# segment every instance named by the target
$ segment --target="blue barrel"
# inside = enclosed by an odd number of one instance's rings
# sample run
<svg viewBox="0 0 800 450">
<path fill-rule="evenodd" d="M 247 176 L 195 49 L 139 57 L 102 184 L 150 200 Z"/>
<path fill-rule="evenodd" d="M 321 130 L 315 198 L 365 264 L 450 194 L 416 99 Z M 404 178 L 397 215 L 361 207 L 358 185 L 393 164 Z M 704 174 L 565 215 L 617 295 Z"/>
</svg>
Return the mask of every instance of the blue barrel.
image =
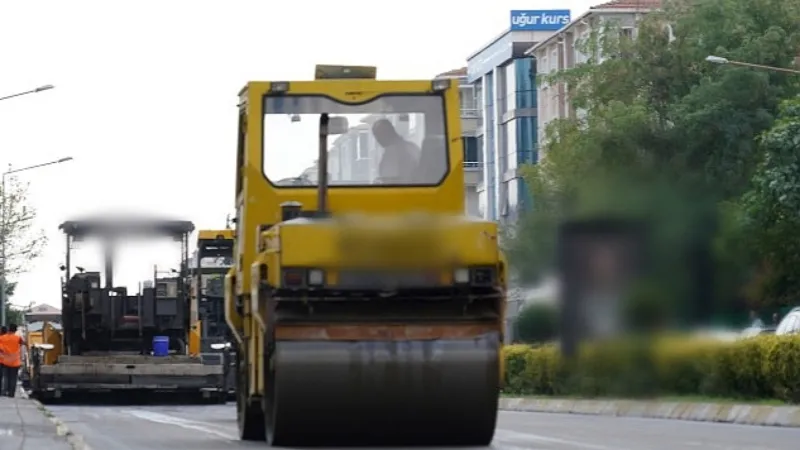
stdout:
<svg viewBox="0 0 800 450">
<path fill-rule="evenodd" d="M 168 336 L 153 336 L 153 356 L 169 356 L 169 341 L 170 341 Z"/>
</svg>

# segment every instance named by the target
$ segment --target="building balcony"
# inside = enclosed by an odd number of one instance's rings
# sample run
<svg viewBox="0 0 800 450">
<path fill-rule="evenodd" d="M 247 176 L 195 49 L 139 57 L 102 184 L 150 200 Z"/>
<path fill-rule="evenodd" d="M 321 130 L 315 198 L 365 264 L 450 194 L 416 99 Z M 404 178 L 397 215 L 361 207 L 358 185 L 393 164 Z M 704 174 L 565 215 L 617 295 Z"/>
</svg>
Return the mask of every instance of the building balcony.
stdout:
<svg viewBox="0 0 800 450">
<path fill-rule="evenodd" d="M 480 110 L 476 108 L 461 108 L 460 113 L 462 119 L 468 119 L 479 118 L 480 116 Z"/>
<path fill-rule="evenodd" d="M 483 175 L 483 163 L 479 162 L 463 162 L 464 172 L 464 177 L 465 185 L 469 187 L 476 187 L 482 181 Z"/>
</svg>

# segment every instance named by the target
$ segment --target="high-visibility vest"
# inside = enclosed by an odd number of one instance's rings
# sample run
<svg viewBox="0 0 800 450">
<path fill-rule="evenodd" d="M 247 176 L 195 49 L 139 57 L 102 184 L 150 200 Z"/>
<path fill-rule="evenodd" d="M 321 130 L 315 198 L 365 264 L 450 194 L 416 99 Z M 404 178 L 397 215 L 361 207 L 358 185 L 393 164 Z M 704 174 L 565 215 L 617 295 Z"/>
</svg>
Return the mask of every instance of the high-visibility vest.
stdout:
<svg viewBox="0 0 800 450">
<path fill-rule="evenodd" d="M 0 336 L 0 350 L 2 353 L 2 364 L 6 366 L 6 367 L 17 368 L 21 366 L 21 358 L 22 338 L 14 333 L 7 333 L 7 334 Z"/>
</svg>

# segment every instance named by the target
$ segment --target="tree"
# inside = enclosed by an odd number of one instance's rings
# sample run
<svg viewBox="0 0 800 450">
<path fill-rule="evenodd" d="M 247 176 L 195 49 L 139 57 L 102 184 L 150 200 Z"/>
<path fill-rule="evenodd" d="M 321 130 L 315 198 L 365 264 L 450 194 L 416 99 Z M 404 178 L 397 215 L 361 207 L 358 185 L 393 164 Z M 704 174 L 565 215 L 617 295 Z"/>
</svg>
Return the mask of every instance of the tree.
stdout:
<svg viewBox="0 0 800 450">
<path fill-rule="evenodd" d="M 751 239 L 760 258 L 769 262 L 768 270 L 763 270 L 765 276 L 761 287 L 766 301 L 762 305 L 777 306 L 796 304 L 800 288 L 800 241 L 797 237 L 797 231 L 800 227 L 800 99 L 795 98 L 786 101 L 782 104 L 779 118 L 771 128 L 762 135 L 760 142 L 764 152 L 764 158 L 755 175 L 752 190 L 745 196 L 750 222 Z"/>
<path fill-rule="evenodd" d="M 46 244 L 46 237 L 43 230 L 34 228 L 34 222 L 37 211 L 27 203 L 27 184 L 20 183 L 16 177 L 10 176 L 5 179 L 5 191 L 0 188 L 0 243 L 5 243 L 5 255 L 0 254 L 0 258 L 6 257 L 4 266 L 6 271 L 6 293 L 9 299 L 14 293 L 15 284 L 12 279 L 29 268 L 32 261 L 39 257 Z"/>
<path fill-rule="evenodd" d="M 25 309 L 16 306 L 8 303 L 6 305 L 6 315 L 7 323 L 13 323 L 19 325 L 25 323 Z"/>
<path fill-rule="evenodd" d="M 556 306 L 549 304 L 532 304 L 524 307 L 516 318 L 514 324 L 516 337 L 519 341 L 527 343 L 542 343 L 554 340 L 558 337 L 559 321 L 559 312 Z"/>
<path fill-rule="evenodd" d="M 571 217 L 607 215 L 633 217 L 646 221 L 652 228 L 652 273 L 674 298 L 699 298 L 705 295 L 739 295 L 734 287 L 716 288 L 719 280 L 742 280 L 754 263 L 750 250 L 731 244 L 746 228 L 743 196 L 748 191 L 762 154 L 757 137 L 772 125 L 780 100 L 798 93 L 798 81 L 784 74 L 732 66 L 721 67 L 706 63 L 705 57 L 712 54 L 766 65 L 787 67 L 800 50 L 800 5 L 790 2 L 759 0 L 745 3 L 733 0 L 667 1 L 662 11 L 653 12 L 639 22 L 636 40 L 623 36 L 615 23 L 608 23 L 577 44 L 589 62 L 540 80 L 545 83 L 566 83 L 572 103 L 581 114 L 554 122 L 548 127 L 543 159 L 525 172 L 534 202 L 532 219 L 524 220 L 511 243 L 510 260 L 517 268 L 528 260 L 535 260 L 536 273 L 518 271 L 531 278 L 539 275 L 554 258 L 554 237 L 558 221 Z"/>
</svg>

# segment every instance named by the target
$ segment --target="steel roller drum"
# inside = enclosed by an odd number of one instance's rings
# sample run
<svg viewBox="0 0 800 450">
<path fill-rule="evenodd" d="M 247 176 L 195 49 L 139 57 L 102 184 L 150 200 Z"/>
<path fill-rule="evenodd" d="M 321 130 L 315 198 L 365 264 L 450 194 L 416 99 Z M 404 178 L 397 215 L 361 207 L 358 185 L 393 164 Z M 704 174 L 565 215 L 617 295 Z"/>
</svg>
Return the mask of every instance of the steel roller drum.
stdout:
<svg viewBox="0 0 800 450">
<path fill-rule="evenodd" d="M 312 445 L 337 446 L 378 445 L 460 445 L 485 446 L 491 442 L 496 424 L 499 393 L 499 363 L 500 337 L 496 332 L 469 339 L 397 341 L 280 341 L 276 345 L 275 362 L 274 443 L 281 446 Z"/>
</svg>

